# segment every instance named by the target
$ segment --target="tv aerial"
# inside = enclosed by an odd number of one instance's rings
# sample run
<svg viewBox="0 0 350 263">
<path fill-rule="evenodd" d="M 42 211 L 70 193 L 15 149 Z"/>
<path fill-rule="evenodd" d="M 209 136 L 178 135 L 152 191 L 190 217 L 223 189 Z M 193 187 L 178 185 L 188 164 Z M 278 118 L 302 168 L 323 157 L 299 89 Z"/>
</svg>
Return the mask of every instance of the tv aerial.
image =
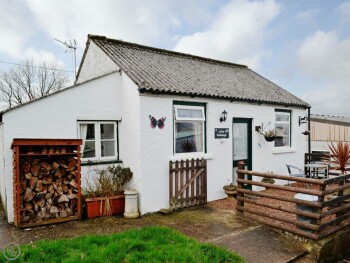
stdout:
<svg viewBox="0 0 350 263">
<path fill-rule="evenodd" d="M 66 46 L 66 50 L 65 53 L 74 53 L 74 67 L 75 79 L 76 77 L 76 54 L 77 44 L 75 39 L 66 41 L 62 41 L 58 39 L 55 38 L 54 40 L 55 40 Z"/>
</svg>

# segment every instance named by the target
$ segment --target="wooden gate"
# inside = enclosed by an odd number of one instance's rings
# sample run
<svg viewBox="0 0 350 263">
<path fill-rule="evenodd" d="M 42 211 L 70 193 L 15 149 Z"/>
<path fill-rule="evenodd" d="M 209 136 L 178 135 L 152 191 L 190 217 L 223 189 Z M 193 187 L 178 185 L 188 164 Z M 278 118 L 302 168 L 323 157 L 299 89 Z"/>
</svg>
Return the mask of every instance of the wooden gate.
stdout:
<svg viewBox="0 0 350 263">
<path fill-rule="evenodd" d="M 207 203 L 207 164 L 206 160 L 202 159 L 190 160 L 185 160 L 172 162 L 171 160 L 169 163 L 169 192 L 170 208 L 175 209 L 199 205 Z"/>
</svg>

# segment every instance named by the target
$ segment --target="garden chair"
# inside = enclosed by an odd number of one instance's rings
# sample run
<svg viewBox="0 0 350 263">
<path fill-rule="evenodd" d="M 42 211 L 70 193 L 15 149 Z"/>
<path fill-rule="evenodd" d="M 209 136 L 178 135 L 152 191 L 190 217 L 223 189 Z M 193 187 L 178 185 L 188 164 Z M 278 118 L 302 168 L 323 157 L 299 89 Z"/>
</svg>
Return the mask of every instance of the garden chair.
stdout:
<svg viewBox="0 0 350 263">
<path fill-rule="evenodd" d="M 290 176 L 295 177 L 303 177 L 305 178 L 306 176 L 303 170 L 295 166 L 286 164 L 287 168 L 287 169 Z M 308 184 L 307 187 L 308 188 L 309 188 Z M 288 183 L 289 185 L 289 180 Z"/>
</svg>

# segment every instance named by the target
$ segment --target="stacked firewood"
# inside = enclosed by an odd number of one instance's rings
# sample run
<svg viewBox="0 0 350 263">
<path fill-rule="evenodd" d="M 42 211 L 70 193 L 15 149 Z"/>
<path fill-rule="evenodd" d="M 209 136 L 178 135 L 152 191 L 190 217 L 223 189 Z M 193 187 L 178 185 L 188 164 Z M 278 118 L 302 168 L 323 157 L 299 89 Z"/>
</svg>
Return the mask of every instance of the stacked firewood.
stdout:
<svg viewBox="0 0 350 263">
<path fill-rule="evenodd" d="M 73 157 L 56 159 L 38 158 L 27 156 L 20 161 L 20 180 L 21 198 L 20 217 L 22 223 L 33 223 L 58 218 L 65 218 L 71 216 L 77 215 L 78 181 L 78 176 L 77 162 Z"/>
</svg>

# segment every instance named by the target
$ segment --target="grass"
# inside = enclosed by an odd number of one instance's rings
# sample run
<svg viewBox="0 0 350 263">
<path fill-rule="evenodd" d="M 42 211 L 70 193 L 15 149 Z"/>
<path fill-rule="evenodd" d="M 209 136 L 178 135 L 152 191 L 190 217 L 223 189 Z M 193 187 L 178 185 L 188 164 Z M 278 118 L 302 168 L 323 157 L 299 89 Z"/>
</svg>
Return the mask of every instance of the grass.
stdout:
<svg viewBox="0 0 350 263">
<path fill-rule="evenodd" d="M 216 262 L 245 262 L 241 257 L 224 249 L 208 244 L 200 243 L 179 233 L 175 230 L 164 227 L 146 227 L 141 229 L 134 229 L 123 232 L 110 235 L 90 236 L 83 236 L 71 239 L 61 239 L 46 241 L 40 241 L 33 244 L 21 245 L 21 257 L 16 262 L 115 262 Z M 0 258 L 0 262 L 7 262 L 1 252 Z"/>
</svg>

